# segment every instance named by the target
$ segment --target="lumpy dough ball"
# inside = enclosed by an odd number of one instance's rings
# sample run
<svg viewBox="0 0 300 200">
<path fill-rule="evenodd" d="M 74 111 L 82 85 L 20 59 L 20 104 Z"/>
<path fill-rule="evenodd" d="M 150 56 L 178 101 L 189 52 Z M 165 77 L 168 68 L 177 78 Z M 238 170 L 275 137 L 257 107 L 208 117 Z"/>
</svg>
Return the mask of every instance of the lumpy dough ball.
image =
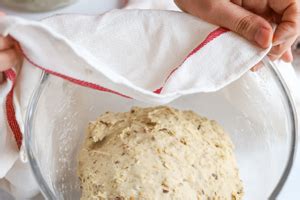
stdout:
<svg viewBox="0 0 300 200">
<path fill-rule="evenodd" d="M 180 111 L 176 109 L 161 106 L 152 108 L 133 108 L 130 112 L 120 113 L 107 112 L 99 117 L 96 121 L 89 124 L 87 136 L 79 156 L 78 174 L 81 182 L 82 194 L 81 200 L 105 199 L 120 200 L 144 200 L 162 200 L 166 199 L 175 200 L 224 200 L 237 200 L 242 199 L 243 189 L 233 152 L 233 146 L 229 137 L 216 122 L 200 116 L 191 111 Z"/>
</svg>

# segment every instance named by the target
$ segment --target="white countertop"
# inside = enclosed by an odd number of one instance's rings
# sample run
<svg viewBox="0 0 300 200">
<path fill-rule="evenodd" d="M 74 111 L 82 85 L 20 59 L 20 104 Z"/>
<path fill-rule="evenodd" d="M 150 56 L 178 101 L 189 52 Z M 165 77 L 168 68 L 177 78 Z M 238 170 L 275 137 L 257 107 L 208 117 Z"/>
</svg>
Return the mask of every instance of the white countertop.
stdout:
<svg viewBox="0 0 300 200">
<path fill-rule="evenodd" d="M 52 15 L 60 13 L 80 13 L 97 14 L 102 13 L 113 8 L 117 8 L 121 6 L 120 0 L 88 0 L 88 2 L 85 0 L 81 0 L 76 3 L 68 7 L 51 12 L 43 13 L 32 13 L 20 12 L 12 10 L 0 5 L 0 11 L 3 11 L 10 15 L 16 15 L 31 19 L 41 19 L 46 17 Z M 284 190 L 281 194 L 279 200 L 295 200 L 299 199 L 300 193 L 300 152 L 299 152 L 292 172 L 288 180 L 288 182 L 285 186 Z M 300 66 L 296 67 L 298 76 L 300 81 Z"/>
</svg>

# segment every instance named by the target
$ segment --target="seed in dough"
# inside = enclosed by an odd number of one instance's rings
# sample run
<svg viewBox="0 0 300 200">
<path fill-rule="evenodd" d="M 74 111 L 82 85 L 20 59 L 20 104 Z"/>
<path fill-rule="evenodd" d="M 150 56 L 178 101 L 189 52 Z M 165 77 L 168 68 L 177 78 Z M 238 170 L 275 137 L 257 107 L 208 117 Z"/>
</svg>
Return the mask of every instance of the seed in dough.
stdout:
<svg viewBox="0 0 300 200">
<path fill-rule="evenodd" d="M 216 122 L 200 116 L 191 111 L 181 111 L 169 107 L 162 106 L 150 108 L 142 108 L 134 107 L 130 112 L 118 113 L 108 112 L 102 115 L 95 121 L 89 124 L 87 135 L 79 156 L 78 174 L 81 182 L 82 194 L 81 200 L 99 199 L 128 200 L 146 199 L 165 200 L 179 199 L 186 200 L 204 200 L 211 199 L 238 200 L 243 198 L 243 186 L 234 156 L 232 143 L 229 137 Z"/>
</svg>

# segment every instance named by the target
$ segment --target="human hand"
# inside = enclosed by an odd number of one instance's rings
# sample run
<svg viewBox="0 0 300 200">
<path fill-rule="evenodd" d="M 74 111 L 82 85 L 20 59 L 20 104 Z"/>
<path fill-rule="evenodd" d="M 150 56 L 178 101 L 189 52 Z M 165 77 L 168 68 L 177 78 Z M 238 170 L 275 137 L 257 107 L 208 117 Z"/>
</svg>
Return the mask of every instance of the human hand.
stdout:
<svg viewBox="0 0 300 200">
<path fill-rule="evenodd" d="M 5 37 L 0 35 L 0 84 L 3 80 L 3 76 L 2 72 L 13 67 L 14 66 L 20 61 L 19 56 L 15 47 L 16 46 L 16 42 L 10 37 L 9 36 Z M 0 12 L 0 17 L 5 15 L 5 14 Z"/>
<path fill-rule="evenodd" d="M 300 12 L 298 0 L 175 0 L 175 2 L 182 10 L 209 22 L 229 29 L 239 34 L 263 48 L 267 48 L 272 42 L 273 46 L 269 54 L 270 60 L 275 60 L 280 58 L 287 62 L 291 62 L 293 58 L 291 50 L 291 46 L 299 35 L 299 17 Z M 270 22 L 276 23 L 277 25 L 275 32 L 273 32 Z"/>
</svg>

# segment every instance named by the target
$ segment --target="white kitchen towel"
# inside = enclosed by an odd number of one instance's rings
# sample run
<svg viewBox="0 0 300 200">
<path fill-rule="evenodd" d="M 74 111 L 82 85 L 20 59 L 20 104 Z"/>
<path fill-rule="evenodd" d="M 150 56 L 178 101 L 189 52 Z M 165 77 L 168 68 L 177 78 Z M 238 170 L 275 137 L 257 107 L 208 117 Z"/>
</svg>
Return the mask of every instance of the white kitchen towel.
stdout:
<svg viewBox="0 0 300 200">
<path fill-rule="evenodd" d="M 280 60 L 274 62 L 277 66 L 283 78 L 286 82 L 287 85 L 296 104 L 296 110 L 297 108 L 299 119 L 300 117 L 299 113 L 300 109 L 300 80 L 297 76 L 295 72 L 295 70 L 292 64 L 291 63 L 287 63 Z M 152 1 L 146 0 L 130 0 L 126 6 L 125 8 L 128 9 L 142 8 L 145 9 L 156 9 L 167 10 L 180 11 L 180 10 L 176 5 L 173 0 L 150 0 Z M 299 66 L 295 66 L 297 67 L 300 68 L 300 64 Z M 298 64 L 300 63 L 295 63 Z"/>
<path fill-rule="evenodd" d="M 127 3 L 125 7 L 125 9 L 137 9 L 135 8 L 144 9 L 152 9 L 167 10 L 180 11 L 180 10 L 176 5 L 173 0 L 129 0 L 131 1 L 127 1 Z"/>
<path fill-rule="evenodd" d="M 11 183 L 13 187 L 22 190 L 22 183 L 20 186 L 18 178 L 25 171 L 20 170 L 18 150 L 22 147 L 22 134 L 24 130 L 24 119 L 30 97 L 34 88 L 37 84 L 42 70 L 77 84 L 97 90 L 108 92 L 146 102 L 161 104 L 167 103 L 184 95 L 201 92 L 212 92 L 218 90 L 239 78 L 266 55 L 269 49 L 261 49 L 237 35 L 225 29 L 207 23 L 197 18 L 180 12 L 155 10 L 114 10 L 103 15 L 97 16 L 88 16 L 72 14 L 55 16 L 39 22 L 35 22 L 13 17 L 5 17 L 0 19 L 0 34 L 5 35 L 10 35 L 20 43 L 20 49 L 25 57 L 22 68 L 16 68 L 5 72 L 7 79 L 0 92 L 0 142 L 0 178 L 5 178 Z M 36 186 L 32 181 L 32 189 L 27 195 L 31 196 Z M 29 178 L 23 175 L 24 180 Z"/>
</svg>

